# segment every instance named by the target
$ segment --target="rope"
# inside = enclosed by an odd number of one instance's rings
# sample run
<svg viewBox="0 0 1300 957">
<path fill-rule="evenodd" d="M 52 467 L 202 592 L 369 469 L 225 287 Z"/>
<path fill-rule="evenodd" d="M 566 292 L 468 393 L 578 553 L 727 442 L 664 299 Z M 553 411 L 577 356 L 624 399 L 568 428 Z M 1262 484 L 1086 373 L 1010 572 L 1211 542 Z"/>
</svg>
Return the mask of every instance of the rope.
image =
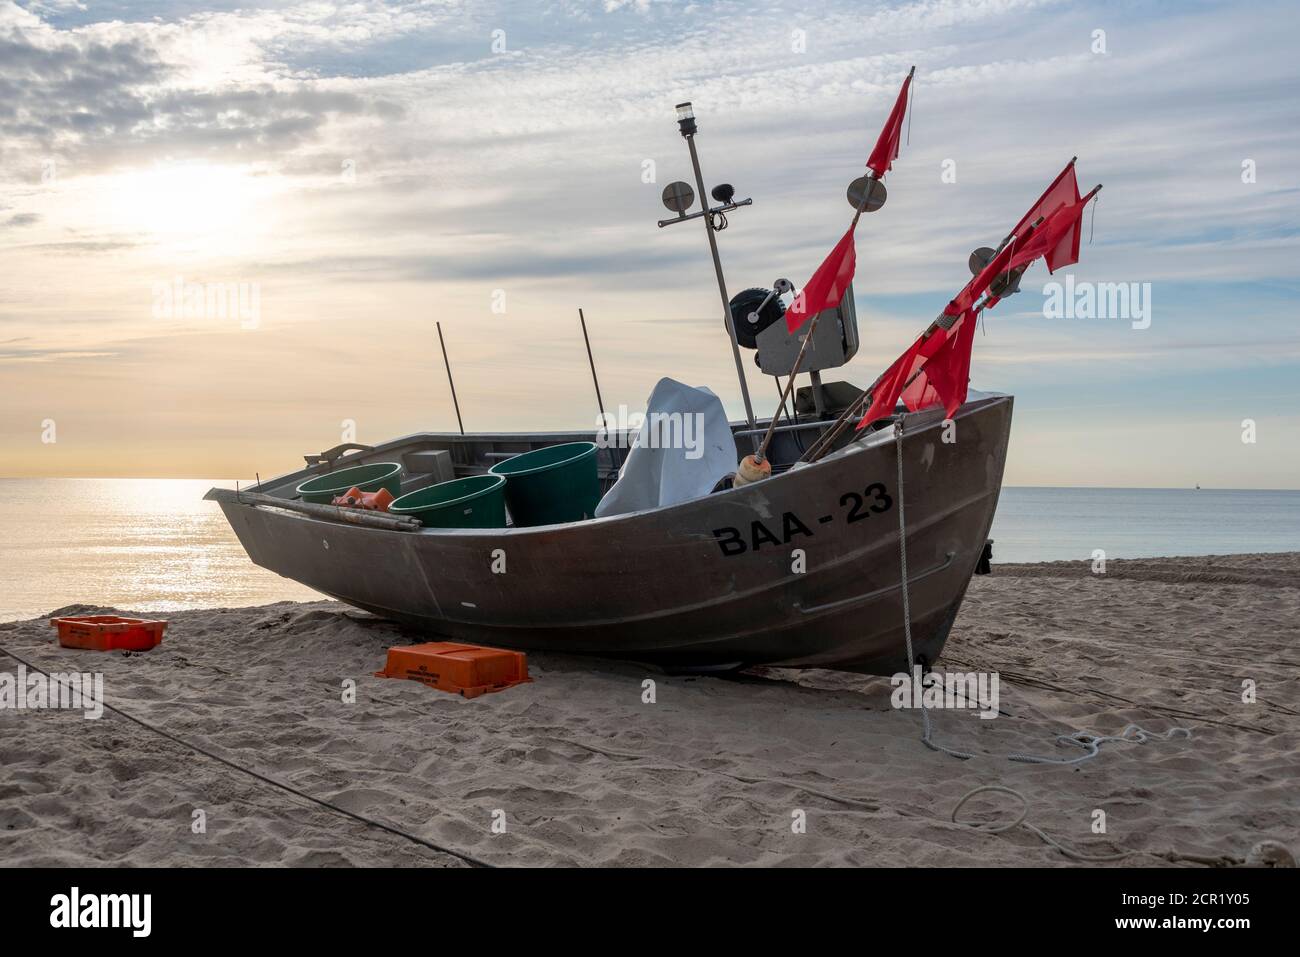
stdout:
<svg viewBox="0 0 1300 957">
<path fill-rule="evenodd" d="M 1091 863 L 1119 861 L 1132 855 L 1135 851 L 1123 851 L 1109 854 L 1089 855 L 1069 848 L 1054 839 L 1036 826 L 1027 822 L 1029 803 L 1026 797 L 1018 791 L 1001 785 L 985 785 L 970 790 L 961 798 L 951 812 L 950 819 L 952 823 L 966 826 L 991 834 L 1006 832 L 1021 825 L 1047 844 L 1074 860 Z M 1020 801 L 1021 806 L 1018 816 L 1012 821 L 1003 823 L 989 822 L 958 821 L 958 812 L 973 797 L 984 792 L 994 792 L 1008 794 Z"/>
<path fill-rule="evenodd" d="M 1113 742 L 1126 742 L 1144 744 L 1149 740 L 1171 740 L 1175 737 L 1191 738 L 1191 731 L 1183 727 L 1174 727 L 1163 733 L 1148 731 L 1135 724 L 1130 724 L 1118 735 L 1104 735 L 1081 731 L 1070 734 L 1059 734 L 1055 740 L 1059 743 L 1075 745 L 1084 749 L 1085 753 L 1079 756 L 1071 758 L 1044 757 L 1024 754 L 1013 754 L 1007 755 L 1008 760 L 1026 763 L 1069 765 L 1081 763 L 1098 755 L 1102 744 Z"/>
<path fill-rule="evenodd" d="M 1103 743 L 1126 742 L 1144 744 L 1150 740 L 1171 740 L 1175 737 L 1191 738 L 1191 731 L 1183 727 L 1174 727 L 1163 733 L 1148 731 L 1135 724 L 1130 724 L 1118 735 L 1105 735 L 1082 731 L 1057 736 L 1055 741 L 1083 748 L 1085 753 L 1071 758 L 1046 757 L 1019 753 L 1006 755 L 1008 760 L 1024 763 L 1067 765 L 1079 764 L 1097 756 Z M 896 450 L 901 586 L 904 621 L 904 633 L 908 674 L 916 662 L 912 642 L 906 542 L 903 448 L 904 417 L 900 416 L 894 427 Z M 923 724 L 922 742 L 931 749 L 962 759 L 974 758 L 974 753 L 958 751 L 937 743 L 932 739 L 933 729 L 928 709 L 922 704 L 920 708 Z"/>
<path fill-rule="evenodd" d="M 913 650 L 907 563 L 904 482 L 903 445 L 904 417 L 900 416 L 894 426 L 896 450 L 901 587 L 907 662 L 906 669 L 909 675 L 916 660 Z M 932 741 L 933 731 L 928 710 L 922 702 L 921 711 L 923 726 L 922 743 L 932 750 L 939 751 L 960 759 L 973 758 L 973 754 L 957 751 Z"/>
<path fill-rule="evenodd" d="M 970 790 L 960 799 L 951 813 L 950 820 L 991 834 L 1002 833 L 1021 825 L 1047 844 L 1074 860 L 1089 863 L 1113 862 L 1127 858 L 1136 852 L 1127 851 L 1098 855 L 1090 855 L 1068 848 L 1028 821 L 1029 801 L 1021 792 L 1001 785 L 985 785 Z M 1170 740 L 1176 736 L 1191 738 L 1191 730 L 1177 726 L 1163 733 L 1149 731 L 1131 723 L 1118 735 L 1105 735 L 1082 732 L 1058 735 L 1055 741 L 1083 748 L 1085 753 L 1071 758 L 1044 757 L 1026 754 L 1007 754 L 1008 760 L 1024 763 L 1064 765 L 1078 764 L 1096 757 L 1103 744 L 1120 741 L 1143 744 L 1150 740 Z M 894 427 L 896 451 L 901 583 L 907 668 L 909 675 L 916 660 L 912 643 L 906 541 L 903 447 L 904 417 L 900 416 Z M 958 821 L 958 812 L 973 796 L 986 792 L 1006 793 L 1014 797 L 1022 803 L 1018 816 L 1008 823 L 996 824 Z M 964 760 L 974 758 L 974 754 L 949 748 L 933 740 L 933 728 L 928 710 L 923 703 L 920 708 L 923 725 L 922 743 L 930 749 Z M 1171 860 L 1183 858 L 1172 853 L 1165 856 Z"/>
<path fill-rule="evenodd" d="M 250 768 L 245 767 L 148 722 L 104 701 L 102 705 L 106 709 L 150 731 L 255 779 L 363 824 L 386 832 L 440 853 L 454 857 L 474 867 L 491 868 L 495 866 L 471 855 L 446 847 L 382 822 L 354 812 L 308 793 Z M 0 646 L 0 651 L 22 664 L 29 670 L 40 674 L 63 687 L 67 687 L 61 679 L 56 679 L 47 672 L 28 662 L 8 649 Z"/>
</svg>

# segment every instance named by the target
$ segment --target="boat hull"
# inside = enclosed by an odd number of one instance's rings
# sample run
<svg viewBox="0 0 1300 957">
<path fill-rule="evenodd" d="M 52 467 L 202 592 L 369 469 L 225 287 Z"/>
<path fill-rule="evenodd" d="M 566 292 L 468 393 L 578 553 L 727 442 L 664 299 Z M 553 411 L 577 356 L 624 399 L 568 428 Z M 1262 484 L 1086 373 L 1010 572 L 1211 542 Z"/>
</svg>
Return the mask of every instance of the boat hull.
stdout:
<svg viewBox="0 0 1300 957">
<path fill-rule="evenodd" d="M 772 479 L 675 506 L 567 525 L 525 529 L 400 532 L 333 523 L 277 509 L 222 502 L 228 520 L 253 562 L 357 607 L 424 631 L 481 644 L 641 660 L 672 670 L 718 670 L 761 664 L 891 674 L 905 669 L 898 513 L 897 457 L 891 429 Z M 914 651 L 931 663 L 938 658 L 988 535 L 1000 490 L 1012 415 L 1012 397 L 996 395 L 964 404 L 946 436 L 940 409 L 906 415 L 903 446 L 910 606 Z"/>
</svg>

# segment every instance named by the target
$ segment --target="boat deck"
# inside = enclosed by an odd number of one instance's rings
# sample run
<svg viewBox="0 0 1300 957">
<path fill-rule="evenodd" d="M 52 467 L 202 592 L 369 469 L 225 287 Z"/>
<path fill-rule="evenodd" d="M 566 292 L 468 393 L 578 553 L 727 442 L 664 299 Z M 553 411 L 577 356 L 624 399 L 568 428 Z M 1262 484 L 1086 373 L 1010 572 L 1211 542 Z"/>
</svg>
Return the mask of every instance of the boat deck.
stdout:
<svg viewBox="0 0 1300 957">
<path fill-rule="evenodd" d="M 572 442 L 598 440 L 594 431 L 522 433 L 415 433 L 373 447 L 353 446 L 346 451 L 331 450 L 303 458 L 324 460 L 243 490 L 279 498 L 295 499 L 297 486 L 311 478 L 344 468 L 382 461 L 397 461 L 403 465 L 402 495 L 448 479 L 482 475 L 499 462 L 535 449 Z M 798 423 L 778 426 L 768 452 L 775 474 L 789 469 L 830 423 L 831 419 L 802 416 Z M 613 485 L 631 444 L 627 432 L 611 433 L 608 447 L 598 449 L 598 473 L 602 494 Z M 730 423 L 737 446 L 737 459 L 752 451 L 752 433 L 746 422 Z M 441 474 L 432 467 L 433 457 L 424 453 L 449 452 L 452 474 Z M 771 420 L 760 420 L 756 428 L 761 436 Z M 851 440 L 850 433 L 837 446 Z"/>
</svg>

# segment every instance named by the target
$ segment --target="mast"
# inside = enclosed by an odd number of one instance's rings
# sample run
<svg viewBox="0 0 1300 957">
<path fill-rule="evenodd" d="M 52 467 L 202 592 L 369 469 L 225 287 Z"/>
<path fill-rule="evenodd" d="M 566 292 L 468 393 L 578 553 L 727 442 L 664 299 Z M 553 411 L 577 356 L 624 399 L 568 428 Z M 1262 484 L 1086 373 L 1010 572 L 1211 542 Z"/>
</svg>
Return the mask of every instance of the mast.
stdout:
<svg viewBox="0 0 1300 957">
<path fill-rule="evenodd" d="M 703 211 L 687 215 L 685 211 L 691 204 L 695 195 L 686 183 L 672 183 L 665 189 L 663 199 L 668 208 L 678 213 L 677 218 L 658 222 L 660 227 L 695 218 L 703 218 L 723 309 L 724 320 L 729 334 L 732 353 L 754 449 L 758 448 L 755 419 L 722 268 L 715 234 L 721 227 L 716 224 L 717 216 L 753 201 L 748 199 L 733 203 L 734 190 L 729 184 L 722 184 L 715 188 L 712 195 L 722 204 L 710 209 L 694 138 L 697 128 L 691 102 L 684 102 L 676 106 L 680 133 L 687 142 L 695 181 Z"/>
</svg>

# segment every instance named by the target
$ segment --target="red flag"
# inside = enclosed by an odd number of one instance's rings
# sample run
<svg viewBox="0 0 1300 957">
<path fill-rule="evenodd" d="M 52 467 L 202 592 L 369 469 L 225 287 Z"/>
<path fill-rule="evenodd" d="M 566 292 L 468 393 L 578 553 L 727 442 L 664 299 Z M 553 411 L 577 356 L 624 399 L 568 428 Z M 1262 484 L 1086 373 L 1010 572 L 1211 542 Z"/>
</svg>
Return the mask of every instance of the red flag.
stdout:
<svg viewBox="0 0 1300 957">
<path fill-rule="evenodd" d="M 882 179 L 891 167 L 893 160 L 898 157 L 903 122 L 906 111 L 908 92 L 915 68 L 913 67 L 904 81 L 895 103 L 866 164 L 878 179 Z"/>
<path fill-rule="evenodd" d="M 1078 203 L 1080 199 L 1075 172 L 1074 159 L 1070 162 L 1019 222 L 1011 232 L 1012 236 L 1020 236 L 1024 228 L 1041 217 L 1047 218 L 1058 208 L 1063 205 Z"/>
<path fill-rule="evenodd" d="M 1073 232 L 1068 232 L 1053 216 L 1065 207 L 1078 206 L 1079 213 L 1095 191 L 1082 200 L 1079 195 L 1073 159 L 1016 225 L 1010 239 L 1002 249 L 945 308 L 945 314 L 956 316 L 968 310 L 996 279 L 1010 269 L 1027 264 L 1039 256 L 1046 256 L 1050 271 L 1078 261 L 1081 224 L 1076 215 Z M 1056 240 L 1049 245 L 1038 238 L 1051 221 L 1057 222 L 1059 230 L 1052 234 Z M 1041 218 L 1045 220 L 1031 236 L 1033 255 L 1028 255 L 1031 247 L 1024 240 L 1028 227 Z"/>
<path fill-rule="evenodd" d="M 967 399 L 970 365 L 974 334 L 978 318 L 978 310 L 971 309 L 965 312 L 957 325 L 948 334 L 942 346 L 927 360 L 922 374 L 917 381 L 925 380 L 925 388 L 916 398 L 920 400 L 913 404 L 908 402 L 909 395 L 904 393 L 903 400 L 912 411 L 942 403 L 949 419 Z"/>
<path fill-rule="evenodd" d="M 944 406 L 951 416 L 966 399 L 965 383 L 970 371 L 970 352 L 974 335 L 974 311 L 968 309 L 949 329 L 937 328 L 920 348 L 920 354 L 925 361 L 910 386 L 906 387 L 900 398 L 910 412 L 933 406 Z M 966 356 L 964 366 L 961 359 L 962 354 Z"/>
<path fill-rule="evenodd" d="M 975 301 L 998 277 L 1012 268 L 1012 263 L 1016 250 L 1015 240 L 1009 243 L 996 255 L 990 261 L 945 308 L 944 312 L 951 316 L 959 316 L 971 308 Z"/>
<path fill-rule="evenodd" d="M 1078 262 L 1082 212 L 1099 188 L 1080 198 L 1072 160 L 1019 222 L 1003 247 L 945 308 L 945 315 L 957 318 L 946 330 L 941 326 L 915 341 L 882 375 L 872 390 L 872 403 L 856 427 L 860 430 L 893 412 L 900 398 L 911 411 L 942 403 L 950 418 L 967 399 L 973 339 L 979 311 L 996 303 L 999 298 L 990 296 L 978 309 L 973 304 L 1000 276 L 1044 256 L 1050 271 Z"/>
<path fill-rule="evenodd" d="M 844 235 L 817 269 L 786 311 L 787 328 L 792 333 L 798 329 L 813 315 L 838 306 L 854 276 L 856 261 L 853 224 Z"/>
<path fill-rule="evenodd" d="M 1085 197 L 1057 209 L 1035 230 L 1012 257 L 1013 266 L 1026 264 L 1039 256 L 1043 256 L 1050 272 L 1078 262 L 1082 227 L 1082 214 L 1087 204 L 1096 193 L 1095 189 Z"/>
<path fill-rule="evenodd" d="M 918 361 L 923 362 L 920 352 L 925 340 L 918 338 L 884 373 L 873 389 L 872 402 L 856 429 L 861 430 L 873 421 L 892 414 L 905 386 L 917 367 Z"/>
<path fill-rule="evenodd" d="M 928 337 L 922 338 L 919 354 L 923 361 L 916 366 L 921 370 L 915 373 L 915 377 L 899 396 L 906 408 L 912 411 L 938 404 L 942 401 L 939 394 L 931 383 L 926 372 L 932 359 L 943 354 L 954 329 L 958 328 L 962 319 L 956 319 L 948 329 L 938 325 Z"/>
<path fill-rule="evenodd" d="M 978 310 L 969 309 L 948 329 L 938 328 L 927 337 L 921 336 L 889 367 L 874 387 L 871 405 L 857 426 L 859 431 L 874 421 L 892 414 L 899 400 L 912 412 L 942 403 L 949 417 L 965 402 L 968 390 L 970 362 Z"/>
<path fill-rule="evenodd" d="M 942 404 L 942 399 L 923 369 L 901 395 L 900 400 L 909 411 L 915 411 Z"/>
</svg>

